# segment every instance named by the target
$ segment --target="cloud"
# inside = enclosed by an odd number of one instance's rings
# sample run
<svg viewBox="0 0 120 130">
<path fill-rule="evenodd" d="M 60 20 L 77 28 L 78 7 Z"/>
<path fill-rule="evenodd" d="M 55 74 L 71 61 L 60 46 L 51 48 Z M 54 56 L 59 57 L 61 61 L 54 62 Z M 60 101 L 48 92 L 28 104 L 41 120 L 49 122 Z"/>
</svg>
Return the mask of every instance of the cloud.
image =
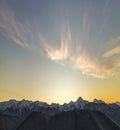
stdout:
<svg viewBox="0 0 120 130">
<path fill-rule="evenodd" d="M 103 57 L 107 58 L 117 54 L 120 54 L 120 46 L 119 45 L 116 47 L 113 46 L 118 45 L 116 44 L 120 43 L 120 36 L 119 36 L 115 38 L 114 38 L 108 42 L 108 44 L 111 48 L 112 46 L 112 49 L 110 49 L 103 54 Z"/>
<path fill-rule="evenodd" d="M 120 54 L 120 46 L 118 46 L 104 53 L 103 57 L 108 57 L 112 56 L 116 54 Z"/>
<path fill-rule="evenodd" d="M 96 78 L 100 78 L 102 79 L 107 77 L 112 76 L 115 74 L 116 69 L 120 67 L 120 60 L 118 59 L 109 60 L 109 57 L 113 55 L 118 54 L 120 53 L 120 46 L 117 46 L 117 47 L 105 52 L 103 55 L 99 56 L 99 59 L 95 54 L 94 56 L 90 54 L 89 50 L 82 46 L 86 45 L 80 38 L 77 42 L 75 37 L 73 37 L 71 29 L 69 23 L 65 24 L 63 24 L 60 35 L 60 41 L 55 44 L 59 46 L 55 48 L 54 44 L 49 41 L 47 41 L 45 36 L 42 35 L 40 31 L 36 30 L 32 30 L 30 24 L 26 23 L 21 23 L 14 14 L 9 8 L 5 9 L 1 8 L 0 11 L 0 27 L 2 34 L 14 41 L 14 43 L 18 44 L 24 48 L 28 49 L 28 48 L 33 50 L 35 48 L 42 48 L 46 57 L 51 60 L 60 64 L 63 64 L 73 69 L 76 69 L 86 75 L 88 75 Z M 89 15 L 87 12 L 83 18 L 83 28 L 85 35 L 89 32 L 89 27 L 90 29 L 89 22 L 86 21 L 89 20 Z M 120 41 L 120 37 L 116 37 L 118 38 L 113 39 L 108 43 L 112 44 L 114 43 L 116 44 Z M 42 51 L 39 49 L 37 49 L 37 51 Z M 39 47 L 38 45 L 39 42 Z"/>
<path fill-rule="evenodd" d="M 115 45 L 120 42 L 120 36 L 119 36 L 115 38 L 113 38 L 110 42 L 109 40 L 109 44 L 112 46 Z"/>
<path fill-rule="evenodd" d="M 107 77 L 111 75 L 112 73 L 113 67 L 110 67 L 107 65 L 108 61 L 103 62 L 99 59 L 96 57 L 90 56 L 90 54 L 88 54 L 84 49 L 83 53 L 81 49 L 81 52 L 75 56 L 71 58 L 71 66 L 75 69 L 80 70 L 83 74 L 92 76 L 93 77 L 102 79 Z"/>
<path fill-rule="evenodd" d="M 83 35 L 87 36 L 89 33 L 90 29 L 90 25 L 91 11 L 91 4 L 88 2 L 84 11 L 82 21 Z"/>
<path fill-rule="evenodd" d="M 99 58 L 96 56 L 92 56 L 87 52 L 89 51 L 80 45 L 85 43 L 77 43 L 79 44 L 75 47 L 73 49 L 73 47 L 69 42 L 71 42 L 71 41 L 68 37 L 65 39 L 69 39 L 68 42 L 63 42 L 64 43 L 63 46 L 64 46 L 63 48 L 66 48 L 67 51 L 64 50 L 66 49 L 62 49 L 65 51 L 61 51 L 61 46 L 60 49 L 55 49 L 54 47 L 50 46 L 50 43 L 46 42 L 46 40 L 41 37 L 42 40 L 41 40 L 44 46 L 45 51 L 48 58 L 59 63 L 66 65 L 73 69 L 76 69 L 82 72 L 83 74 L 88 75 L 93 77 L 103 79 L 112 76 L 114 76 L 116 72 L 116 69 L 120 67 L 120 61 L 118 57 L 118 59 L 114 59 L 112 60 Z M 59 55 L 56 53 L 58 50 L 59 54 Z M 65 53 L 66 51 L 68 53 Z M 61 45 L 62 47 L 62 44 L 60 44 Z M 67 36 L 69 35 L 65 35 Z M 75 46 L 75 44 L 73 45 Z M 65 44 L 66 43 L 68 44 Z"/>
<path fill-rule="evenodd" d="M 70 38 L 68 34 L 70 33 L 71 36 L 71 34 L 68 30 L 66 34 L 67 35 L 63 35 L 67 37 L 66 38 L 62 38 L 61 36 L 61 41 L 63 41 L 64 42 L 60 42 L 60 47 L 61 48 L 57 49 L 51 46 L 52 45 L 48 42 L 46 40 L 41 34 L 39 36 L 40 42 L 42 45 L 45 51 L 47 57 L 52 60 L 58 63 L 66 65 L 73 69 L 76 69 L 82 72 L 83 74 L 92 76 L 93 77 L 103 79 L 114 75 L 115 71 L 116 68 L 120 67 L 120 63 L 118 59 L 116 60 L 111 61 L 109 60 L 103 60 L 99 58 L 94 56 L 94 57 L 90 55 L 86 49 L 80 45 L 85 43 L 81 43 L 77 45 L 77 46 L 73 48 L 72 44 L 70 44 L 72 40 L 72 38 Z M 75 43 L 74 46 L 76 45 Z M 66 39 L 68 40 L 65 40 Z"/>
<path fill-rule="evenodd" d="M 64 60 L 68 58 L 69 57 L 70 49 L 70 44 L 72 40 L 71 35 L 71 33 L 69 27 L 66 28 L 65 27 L 61 33 L 60 43 L 57 43 L 60 45 L 59 49 L 52 47 L 46 40 L 42 35 L 42 34 L 39 33 L 39 38 L 40 42 L 44 49 L 47 54 L 48 58 L 52 59 L 50 60 L 59 61 Z"/>
<path fill-rule="evenodd" d="M 33 40 L 32 37 L 33 39 L 33 34 L 31 30 L 30 29 L 29 24 L 25 23 L 27 24 L 22 24 L 18 21 L 16 17 L 12 11 L 13 10 L 10 10 L 8 6 L 4 8 L 2 7 L 1 6 L 0 13 L 0 27 L 2 34 L 9 38 L 17 44 L 25 48 L 31 47 L 29 46 L 32 45 Z"/>
</svg>

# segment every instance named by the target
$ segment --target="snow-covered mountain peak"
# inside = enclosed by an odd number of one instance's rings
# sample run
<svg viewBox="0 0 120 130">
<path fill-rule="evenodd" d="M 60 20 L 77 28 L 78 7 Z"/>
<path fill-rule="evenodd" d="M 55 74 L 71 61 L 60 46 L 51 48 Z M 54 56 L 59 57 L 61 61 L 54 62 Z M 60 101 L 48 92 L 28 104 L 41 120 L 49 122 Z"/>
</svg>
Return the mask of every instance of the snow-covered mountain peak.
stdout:
<svg viewBox="0 0 120 130">
<path fill-rule="evenodd" d="M 106 103 L 104 101 L 96 99 L 95 100 L 94 98 L 93 103 Z"/>
<path fill-rule="evenodd" d="M 84 107 L 88 102 L 88 101 L 82 99 L 82 97 L 79 97 L 75 103 L 74 101 L 75 108 L 78 109 L 83 109 Z"/>
<path fill-rule="evenodd" d="M 83 102 L 84 101 L 82 97 L 79 97 L 76 102 Z"/>
<path fill-rule="evenodd" d="M 23 113 L 25 111 L 38 111 L 44 109 L 46 110 L 47 109 L 51 111 L 51 110 L 58 111 L 56 112 L 61 111 L 70 111 L 76 109 L 82 109 L 86 108 L 91 107 L 91 102 L 87 101 L 83 99 L 81 98 L 83 97 L 79 97 L 75 102 L 71 101 L 69 103 L 65 103 L 62 105 L 57 104 L 59 103 L 51 103 L 50 105 L 45 102 L 35 101 L 31 101 L 23 99 L 24 100 L 18 101 L 14 100 L 10 100 L 5 102 L 1 102 L 0 105 L 0 111 L 3 112 L 8 111 L 6 112 L 10 111 L 10 113 L 13 109 L 19 112 L 17 112 L 18 113 Z M 93 102 L 94 104 L 95 105 L 107 105 L 104 101 L 96 99 L 95 98 Z M 113 107 L 115 108 L 120 106 L 120 102 L 115 102 L 117 103 L 110 105 L 109 103 L 109 106 L 113 108 Z"/>
<path fill-rule="evenodd" d="M 116 102 L 117 105 L 120 106 L 120 102 Z"/>
<path fill-rule="evenodd" d="M 75 103 L 72 101 L 71 100 L 68 104 L 72 105 L 73 104 Z"/>
</svg>

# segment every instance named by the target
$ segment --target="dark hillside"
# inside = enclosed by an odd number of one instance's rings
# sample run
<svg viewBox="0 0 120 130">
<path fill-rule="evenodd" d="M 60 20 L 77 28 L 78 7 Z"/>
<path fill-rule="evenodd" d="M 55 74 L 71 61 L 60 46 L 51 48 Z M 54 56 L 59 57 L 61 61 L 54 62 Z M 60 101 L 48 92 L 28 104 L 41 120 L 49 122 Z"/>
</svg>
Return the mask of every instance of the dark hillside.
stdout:
<svg viewBox="0 0 120 130">
<path fill-rule="evenodd" d="M 17 129 L 18 130 L 120 130 L 120 128 L 117 126 L 109 119 L 102 113 L 97 111 L 81 110 L 80 111 L 76 111 L 62 112 L 53 116 L 48 116 L 39 112 L 34 112 L 29 115 L 20 125 Z"/>
</svg>

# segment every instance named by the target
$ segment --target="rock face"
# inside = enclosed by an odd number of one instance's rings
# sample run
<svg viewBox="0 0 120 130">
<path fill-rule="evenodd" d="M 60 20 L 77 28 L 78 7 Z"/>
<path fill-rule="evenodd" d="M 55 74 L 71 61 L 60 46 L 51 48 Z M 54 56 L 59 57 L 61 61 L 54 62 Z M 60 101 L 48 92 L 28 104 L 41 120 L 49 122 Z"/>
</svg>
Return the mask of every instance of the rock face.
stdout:
<svg viewBox="0 0 120 130">
<path fill-rule="evenodd" d="M 19 119 L 18 117 L 9 116 L 1 114 L 0 115 L 0 130 L 13 130 L 13 129 L 17 123 L 18 123 Z"/>
<path fill-rule="evenodd" d="M 66 104 L 61 105 L 54 103 L 53 103 L 50 105 L 44 102 L 35 101 L 35 102 L 24 100 L 20 101 L 12 100 L 5 102 L 1 102 L 0 105 L 0 130 L 13 130 L 14 127 L 14 130 L 23 126 L 21 126 L 33 113 L 33 116 L 36 112 L 39 115 L 40 121 L 42 116 L 44 120 L 44 123 L 47 122 L 47 127 L 48 125 L 50 129 L 54 130 L 53 128 L 57 129 L 62 126 L 56 127 L 56 126 L 53 122 L 51 126 L 51 123 L 52 121 L 59 124 L 63 124 L 61 125 L 68 128 L 65 129 L 68 130 L 69 126 L 70 125 L 70 129 L 72 128 L 71 124 L 76 121 L 77 118 L 75 118 L 71 117 L 70 120 L 70 121 L 64 117 L 63 112 L 66 116 L 66 113 L 70 113 L 75 117 L 75 115 L 79 115 L 77 114 L 80 113 L 75 111 L 79 111 L 82 113 L 82 110 L 86 111 L 83 115 L 84 115 L 82 118 L 82 114 L 81 114 L 79 118 L 86 119 L 83 121 L 87 123 L 85 123 L 86 124 L 90 122 L 87 122 L 87 117 L 85 118 L 87 112 L 91 114 L 87 114 L 90 115 L 92 114 L 92 110 L 93 111 L 98 111 L 106 115 L 106 117 L 120 127 L 120 105 L 117 105 L 120 103 L 107 104 L 104 102 L 100 100 L 95 99 L 93 102 L 89 102 L 79 97 L 77 101 L 74 102 L 72 101 Z M 62 120 L 60 120 L 60 123 L 55 120 L 56 121 L 53 121 L 56 116 L 60 116 Z M 64 118 L 69 121 L 67 122 L 68 124 L 66 127 L 65 125 L 62 121 Z M 29 124 L 33 126 L 35 122 L 34 121 L 34 120 L 39 121 L 37 116 L 32 122 L 33 122 L 34 122 L 33 124 L 31 123 Z M 98 120 L 97 125 L 101 121 L 96 118 L 94 118 L 97 122 Z M 92 120 L 92 119 L 88 117 L 89 121 Z M 38 129 L 39 123 L 36 126 Z M 31 127 L 29 128 L 35 128 L 35 126 Z M 83 123 L 79 123 L 83 125 L 84 123 Z M 48 129 L 48 126 L 47 128 L 45 127 L 45 129 Z M 93 117 L 97 117 L 96 115 Z M 68 122 L 72 122 L 69 124 Z M 101 125 L 104 125 L 104 121 L 103 124 Z M 39 128 L 42 129 L 42 127 Z M 30 130 L 28 129 L 27 129 L 25 130 Z M 107 130 L 112 130 L 110 129 L 109 129 Z M 95 123 L 94 126 L 95 128 Z M 94 116 L 94 112 L 93 113 Z"/>
<path fill-rule="evenodd" d="M 51 116 L 44 114 L 40 112 L 33 112 L 20 124 L 16 130 L 120 130 L 120 128 L 109 119 L 102 113 L 98 111 L 82 110 L 78 110 L 74 111 L 62 112 L 53 116 Z"/>
</svg>

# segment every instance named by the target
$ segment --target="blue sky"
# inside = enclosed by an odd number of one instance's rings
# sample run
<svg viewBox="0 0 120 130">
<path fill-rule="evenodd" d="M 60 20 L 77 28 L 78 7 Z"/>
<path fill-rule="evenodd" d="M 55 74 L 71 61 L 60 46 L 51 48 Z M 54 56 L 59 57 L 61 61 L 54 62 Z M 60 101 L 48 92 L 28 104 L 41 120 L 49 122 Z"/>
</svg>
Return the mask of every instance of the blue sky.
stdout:
<svg viewBox="0 0 120 130">
<path fill-rule="evenodd" d="M 120 100 L 120 95 L 119 97 L 120 90 L 119 85 L 120 73 L 119 75 L 120 59 L 119 55 L 120 53 L 120 25 L 119 27 L 120 19 L 119 14 L 120 10 L 119 6 L 120 2 L 119 0 L 63 0 L 60 1 L 56 0 L 22 0 L 18 1 L 14 0 L 8 1 L 0 0 L 0 5 L 0 63 L 1 79 L 0 83 L 1 101 L 13 98 L 19 99 L 42 100 L 49 102 L 57 102 L 61 103 L 76 99 L 79 95 L 86 99 L 91 100 L 94 98 L 100 98 L 108 102 L 111 102 L 116 100 Z"/>
</svg>

